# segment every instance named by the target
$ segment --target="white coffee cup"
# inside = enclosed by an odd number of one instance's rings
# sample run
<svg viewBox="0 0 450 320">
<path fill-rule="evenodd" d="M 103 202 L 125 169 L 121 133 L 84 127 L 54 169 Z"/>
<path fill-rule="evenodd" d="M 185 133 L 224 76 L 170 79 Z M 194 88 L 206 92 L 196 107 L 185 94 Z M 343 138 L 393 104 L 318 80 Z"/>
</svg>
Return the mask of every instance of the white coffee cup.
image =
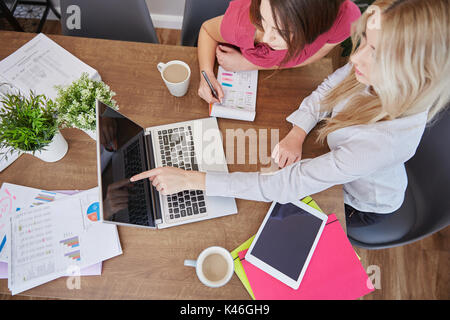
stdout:
<svg viewBox="0 0 450 320">
<path fill-rule="evenodd" d="M 226 284 L 232 277 L 234 270 L 234 264 L 232 256 L 226 249 L 217 246 L 213 246 L 202 251 L 196 260 L 185 260 L 184 263 L 185 266 L 195 267 L 197 276 L 204 285 L 214 288 L 220 287 Z"/>
<path fill-rule="evenodd" d="M 184 96 L 187 92 L 189 85 L 190 80 L 191 72 L 189 65 L 182 61 L 174 60 L 166 63 L 159 62 L 157 67 L 161 74 L 161 76 L 165 83 L 171 94 L 177 97 Z M 177 69 L 182 71 L 170 77 L 166 72 L 173 66 L 177 67 L 183 67 L 183 69 Z M 186 75 L 183 70 L 187 71 Z M 179 78 L 176 77 L 179 76 Z"/>
</svg>

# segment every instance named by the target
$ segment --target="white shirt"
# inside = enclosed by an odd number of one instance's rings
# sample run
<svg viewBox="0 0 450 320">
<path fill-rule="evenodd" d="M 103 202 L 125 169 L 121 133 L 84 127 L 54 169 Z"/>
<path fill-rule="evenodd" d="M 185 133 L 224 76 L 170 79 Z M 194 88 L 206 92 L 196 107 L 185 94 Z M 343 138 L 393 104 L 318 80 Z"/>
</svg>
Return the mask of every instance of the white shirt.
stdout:
<svg viewBox="0 0 450 320">
<path fill-rule="evenodd" d="M 261 201 L 285 203 L 297 200 L 309 195 L 317 193 L 336 185 L 343 184 L 345 203 L 360 211 L 378 213 L 392 213 L 402 205 L 407 184 L 407 178 L 404 163 L 414 155 L 426 126 L 428 111 L 418 114 L 393 120 L 379 122 L 372 124 L 351 126 L 334 131 L 328 135 L 327 140 L 330 152 L 312 159 L 304 159 L 269 175 L 257 172 L 249 173 L 217 173 L 207 172 L 206 177 L 206 196 L 226 196 Z M 343 80 L 350 73 L 352 65 L 348 64 L 331 74 L 311 95 L 304 99 L 298 110 L 287 117 L 288 121 L 309 133 L 328 114 L 320 111 L 320 102 L 327 92 Z M 334 107 L 331 117 L 344 108 L 346 100 Z"/>
</svg>

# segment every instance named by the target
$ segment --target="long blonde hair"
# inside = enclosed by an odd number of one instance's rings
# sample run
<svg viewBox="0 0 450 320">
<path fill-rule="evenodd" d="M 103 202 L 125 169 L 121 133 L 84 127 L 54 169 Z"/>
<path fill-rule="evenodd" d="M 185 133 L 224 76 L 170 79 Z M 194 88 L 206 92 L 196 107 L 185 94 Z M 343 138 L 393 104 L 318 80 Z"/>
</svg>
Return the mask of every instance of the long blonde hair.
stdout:
<svg viewBox="0 0 450 320">
<path fill-rule="evenodd" d="M 329 133 L 348 126 L 374 123 L 380 121 L 390 120 L 416 114 L 428 110 L 428 121 L 432 120 L 436 114 L 444 108 L 450 99 L 450 11 L 448 0 L 377 0 L 362 16 L 355 24 L 352 36 L 353 46 L 352 55 L 357 49 L 356 44 L 360 42 L 369 17 L 376 12 L 381 12 L 381 30 L 375 53 L 375 62 L 376 70 L 373 75 L 374 83 L 371 88 L 373 94 L 367 94 L 365 85 L 358 82 L 353 70 L 344 80 L 329 92 L 321 102 L 321 110 L 330 112 L 338 103 L 348 99 L 344 109 L 332 118 L 325 119 L 325 124 L 319 129 L 318 141 L 323 142 Z"/>
</svg>

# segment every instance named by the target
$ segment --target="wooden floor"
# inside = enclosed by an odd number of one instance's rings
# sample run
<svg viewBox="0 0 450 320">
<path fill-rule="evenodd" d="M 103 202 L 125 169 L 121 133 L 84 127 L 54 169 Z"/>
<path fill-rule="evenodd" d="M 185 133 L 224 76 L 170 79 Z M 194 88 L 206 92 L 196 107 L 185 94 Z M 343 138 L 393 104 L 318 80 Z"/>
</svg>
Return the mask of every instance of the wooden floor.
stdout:
<svg viewBox="0 0 450 320">
<path fill-rule="evenodd" d="M 367 250 L 355 248 L 363 265 L 376 288 L 374 292 L 362 298 L 366 300 L 379 299 L 437 299 L 446 300 L 450 299 L 449 271 L 450 245 L 450 228 L 447 228 L 425 239 L 406 246 L 381 250 Z M 156 29 L 161 44 L 179 44 L 180 30 Z M 43 33 L 52 34 L 61 34 L 61 29 L 59 22 L 51 21 L 44 26 Z M 0 300 L 19 299 L 42 299 L 36 297 L 0 295 Z M 36 26 L 31 22 L 20 20 L 26 31 L 32 32 Z M 12 30 L 4 20 L 0 19 L 0 29 Z"/>
</svg>

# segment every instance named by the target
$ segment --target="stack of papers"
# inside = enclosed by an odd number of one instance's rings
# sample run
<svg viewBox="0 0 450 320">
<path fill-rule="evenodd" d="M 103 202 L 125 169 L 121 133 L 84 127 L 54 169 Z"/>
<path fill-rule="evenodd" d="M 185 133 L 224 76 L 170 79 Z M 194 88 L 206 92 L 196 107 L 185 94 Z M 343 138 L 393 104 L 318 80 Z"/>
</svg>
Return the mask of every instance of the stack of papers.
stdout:
<svg viewBox="0 0 450 320">
<path fill-rule="evenodd" d="M 100 80 L 100 76 L 97 71 L 76 57 L 43 34 L 39 34 L 9 56 L 0 62 L 0 83 L 7 83 L 24 94 L 28 94 L 30 90 L 38 94 L 45 94 L 48 98 L 53 99 L 58 95 L 55 86 L 59 85 L 63 86 L 71 84 L 75 80 L 81 77 L 82 73 L 87 73 L 91 79 Z"/>
<path fill-rule="evenodd" d="M 210 105 L 210 116 L 234 119 L 250 121 L 254 121 L 256 114 L 256 100 L 257 94 L 258 72 L 257 70 L 252 71 L 232 72 L 228 72 L 219 65 L 217 78 L 224 92 L 223 104 L 214 103 Z"/>
<path fill-rule="evenodd" d="M 337 219 L 335 214 L 328 215 L 328 220 L 301 284 L 296 291 L 245 260 L 245 255 L 253 240 L 254 236 L 249 239 L 233 251 L 231 253 L 235 263 L 235 271 L 241 281 L 252 298 L 258 300 L 277 300 L 281 299 L 288 300 L 337 299 L 356 299 L 373 291 L 373 286 Z M 317 204 L 308 197 L 302 201 L 321 211 Z"/>
<path fill-rule="evenodd" d="M 122 252 L 116 225 L 103 224 L 99 220 L 98 188 L 96 188 L 70 195 L 65 192 L 52 192 L 5 183 L 0 190 L 0 237 L 2 245 L 0 252 L 0 261 L 8 264 L 8 286 L 14 295 L 60 277 L 69 275 L 73 273 L 83 275 L 95 275 L 101 273 L 101 262 L 121 254 Z M 0 268 L 0 274 L 5 268 L 4 263 Z"/>
<path fill-rule="evenodd" d="M 20 92 L 26 96 L 31 90 L 37 94 L 44 94 L 47 98 L 54 99 L 58 95 L 55 86 L 65 86 L 80 78 L 83 73 L 87 73 L 92 80 L 101 80 L 99 73 L 94 69 L 80 60 L 76 57 L 43 34 L 39 34 L 12 54 L 0 62 L 0 84 L 5 84 L 0 87 L 0 94 L 9 92 L 14 93 Z M 19 153 L 15 153 L 6 160 L 0 155 L 0 171 L 2 171 L 19 157 Z M 0 154 L 7 151 L 0 149 Z"/>
</svg>

